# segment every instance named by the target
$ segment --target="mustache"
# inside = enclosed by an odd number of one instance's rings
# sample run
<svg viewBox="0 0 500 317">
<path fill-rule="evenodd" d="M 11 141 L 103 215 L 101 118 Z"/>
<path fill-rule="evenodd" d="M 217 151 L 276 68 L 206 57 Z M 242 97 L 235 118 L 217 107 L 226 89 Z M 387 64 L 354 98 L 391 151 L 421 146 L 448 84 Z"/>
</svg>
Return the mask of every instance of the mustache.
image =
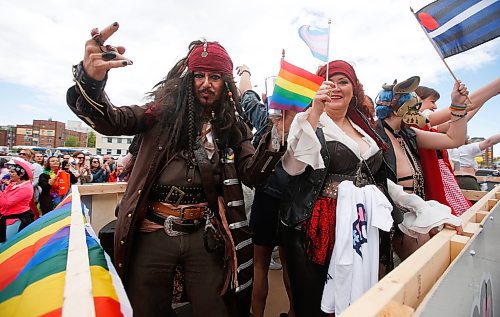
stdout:
<svg viewBox="0 0 500 317">
<path fill-rule="evenodd" d="M 198 90 L 199 94 L 205 93 L 212 94 L 212 95 L 216 93 L 215 92 L 213 89 L 209 88 L 205 88 L 205 89 Z"/>
</svg>

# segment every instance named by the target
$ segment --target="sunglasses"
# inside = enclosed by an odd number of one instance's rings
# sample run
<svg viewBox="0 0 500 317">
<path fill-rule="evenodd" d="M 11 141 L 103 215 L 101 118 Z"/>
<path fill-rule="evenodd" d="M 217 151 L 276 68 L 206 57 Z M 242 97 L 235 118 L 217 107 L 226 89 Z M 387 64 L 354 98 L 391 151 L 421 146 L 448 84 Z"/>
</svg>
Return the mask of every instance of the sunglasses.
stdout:
<svg viewBox="0 0 500 317">
<path fill-rule="evenodd" d="M 24 153 L 19 153 L 19 156 L 25 156 L 28 154 Z"/>
<path fill-rule="evenodd" d="M 84 159 L 86 157 L 77 157 L 77 159 Z"/>
</svg>

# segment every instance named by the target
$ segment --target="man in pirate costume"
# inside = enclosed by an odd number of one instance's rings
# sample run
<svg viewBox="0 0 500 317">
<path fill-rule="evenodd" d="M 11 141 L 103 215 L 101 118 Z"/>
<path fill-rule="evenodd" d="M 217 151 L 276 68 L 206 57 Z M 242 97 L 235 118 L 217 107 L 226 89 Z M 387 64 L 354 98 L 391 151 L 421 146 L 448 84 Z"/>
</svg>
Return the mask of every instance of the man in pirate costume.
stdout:
<svg viewBox="0 0 500 317">
<path fill-rule="evenodd" d="M 403 187 L 405 192 L 416 195 L 425 200 L 425 189 L 424 176 L 419 155 L 419 149 L 442 149 L 453 148 L 461 144 L 466 133 L 466 120 L 460 120 L 466 115 L 464 103 L 468 93 L 466 87 L 458 81 L 451 95 L 452 106 L 460 105 L 451 112 L 454 119 L 450 121 L 450 128 L 446 134 L 441 134 L 420 130 L 414 127 L 423 127 L 426 121 L 419 111 L 421 103 L 413 93 L 421 81 L 417 75 L 404 81 L 390 85 L 385 84 L 376 99 L 377 131 L 388 145 L 388 150 L 384 152 L 384 159 L 388 167 L 388 178 L 394 183 Z M 397 255 L 403 260 L 431 238 L 425 229 L 411 236 L 404 234 L 400 231 L 401 224 L 397 229 L 392 240 L 392 244 Z M 437 219 L 427 219 L 422 216 L 419 222 L 433 223 Z M 445 205 L 430 203 L 437 209 Z M 399 206 L 404 210 L 406 206 Z"/>
<path fill-rule="evenodd" d="M 219 43 L 196 41 L 190 44 L 188 54 L 176 64 L 150 94 L 152 101 L 144 106 L 116 107 L 112 105 L 104 91 L 108 71 L 113 68 L 131 65 L 132 61 L 123 56 L 126 48 L 109 46 L 104 43 L 118 28 L 117 22 L 100 31 L 92 29 L 92 39 L 87 41 L 84 60 L 74 68 L 75 85 L 68 90 L 67 101 L 70 108 L 84 121 L 102 134 L 111 135 L 141 135 L 141 142 L 127 188 L 119 208 L 115 237 L 114 260 L 130 299 L 136 316 L 170 316 L 174 272 L 176 265 L 181 264 L 185 275 L 186 289 L 195 316 L 249 316 L 252 279 L 252 242 L 245 213 L 241 182 L 251 185 L 261 182 L 270 174 L 286 148 L 280 144 L 281 125 L 263 137 L 256 150 L 251 144 L 252 134 L 241 116 L 238 92 L 232 76 L 233 64 L 225 49 Z"/>
</svg>

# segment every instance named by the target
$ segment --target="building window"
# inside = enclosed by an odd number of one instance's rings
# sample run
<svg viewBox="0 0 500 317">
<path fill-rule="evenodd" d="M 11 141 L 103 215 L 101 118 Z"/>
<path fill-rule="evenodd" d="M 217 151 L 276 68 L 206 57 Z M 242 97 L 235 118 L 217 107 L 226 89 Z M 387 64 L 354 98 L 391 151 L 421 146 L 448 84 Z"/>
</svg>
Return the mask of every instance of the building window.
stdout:
<svg viewBox="0 0 500 317">
<path fill-rule="evenodd" d="M 131 144 L 132 140 L 133 139 L 128 138 L 127 140 L 127 144 Z"/>
<path fill-rule="evenodd" d="M 53 139 L 49 138 L 48 137 L 47 142 L 52 143 L 53 141 Z"/>
<path fill-rule="evenodd" d="M 101 148 L 97 148 L 96 150 L 96 154 L 99 155 L 101 155 Z"/>
<path fill-rule="evenodd" d="M 112 143 L 112 138 L 110 137 L 107 138 L 107 143 Z"/>
<path fill-rule="evenodd" d="M 122 138 L 117 138 L 117 143 L 122 143 Z"/>
<path fill-rule="evenodd" d="M 122 150 L 121 149 L 117 149 L 116 152 L 116 154 L 121 155 Z"/>
<path fill-rule="evenodd" d="M 107 149 L 106 152 L 106 154 L 110 154 L 108 155 L 112 154 L 112 149 Z"/>
</svg>

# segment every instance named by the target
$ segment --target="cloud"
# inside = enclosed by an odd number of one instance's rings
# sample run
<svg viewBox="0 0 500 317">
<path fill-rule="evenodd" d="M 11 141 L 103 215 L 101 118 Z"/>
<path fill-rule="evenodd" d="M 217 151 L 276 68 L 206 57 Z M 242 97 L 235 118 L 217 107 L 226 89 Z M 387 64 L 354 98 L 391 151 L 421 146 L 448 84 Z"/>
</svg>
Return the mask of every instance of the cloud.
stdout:
<svg viewBox="0 0 500 317">
<path fill-rule="evenodd" d="M 204 37 L 221 42 L 230 53 L 236 66 L 244 63 L 250 66 L 257 90 L 263 90 L 265 77 L 278 73 L 282 49 L 286 50 L 286 60 L 314 72 L 320 63 L 314 59 L 297 34 L 298 26 L 306 24 L 326 27 L 328 18 L 332 18 L 331 58 L 345 59 L 353 63 L 368 93 L 374 97 L 384 82 L 391 82 L 395 78 L 401 79 L 418 74 L 430 84 L 438 83 L 448 76 L 444 67 L 409 10 L 409 2 L 392 0 L 334 2 L 325 0 L 297 1 L 269 1 L 257 0 L 243 3 L 225 0 L 214 3 L 200 0 L 186 1 L 87 1 L 71 2 L 51 0 L 42 2 L 32 0 L 5 2 L 0 13 L 0 81 L 27 86 L 37 91 L 37 99 L 48 104 L 46 111 L 73 117 L 65 104 L 65 92 L 72 85 L 71 66 L 81 60 L 85 43 L 92 27 L 103 27 L 115 21 L 120 22 L 120 30 L 110 39 L 109 43 L 124 45 L 127 49 L 126 55 L 135 62 L 132 66 L 111 71 L 106 89 L 116 105 L 144 103 L 144 96 L 156 82 L 162 79 L 177 60 L 185 55 L 190 41 Z M 454 70 L 473 70 L 495 60 L 500 53 L 495 41 L 448 60 Z"/>
</svg>

